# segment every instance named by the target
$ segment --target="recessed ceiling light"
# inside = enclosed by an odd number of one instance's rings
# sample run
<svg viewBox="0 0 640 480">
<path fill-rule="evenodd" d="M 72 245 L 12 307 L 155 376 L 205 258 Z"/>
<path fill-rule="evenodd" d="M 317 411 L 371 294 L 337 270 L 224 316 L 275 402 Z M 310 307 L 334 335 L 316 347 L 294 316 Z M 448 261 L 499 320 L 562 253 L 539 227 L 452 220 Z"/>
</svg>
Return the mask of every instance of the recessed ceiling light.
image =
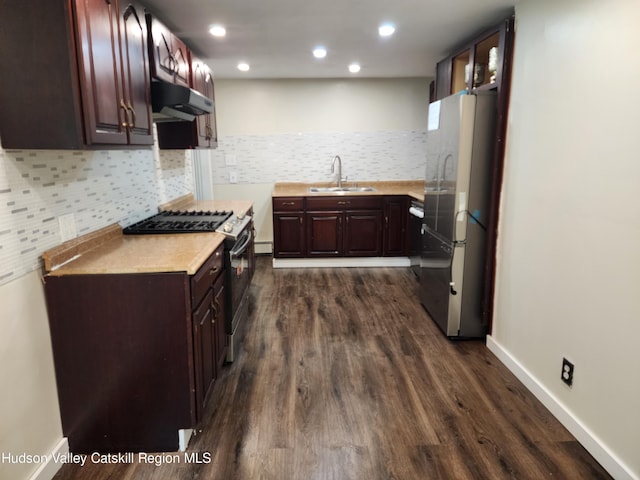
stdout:
<svg viewBox="0 0 640 480">
<path fill-rule="evenodd" d="M 250 68 L 249 64 L 242 62 L 237 65 L 238 70 L 245 72 L 246 72 L 250 70 Z"/>
<path fill-rule="evenodd" d="M 389 23 L 384 23 L 379 26 L 379 35 L 385 37 L 391 36 L 395 31 L 395 27 L 393 24 Z"/>
<path fill-rule="evenodd" d="M 327 53 L 327 51 L 324 47 L 320 46 L 314 48 L 313 53 L 314 57 L 319 59 L 322 58 L 326 57 Z"/>
<path fill-rule="evenodd" d="M 348 68 L 351 73 L 358 73 L 361 69 L 360 65 L 356 63 L 351 63 Z"/>
<path fill-rule="evenodd" d="M 224 26 L 216 24 L 217 25 L 212 25 L 209 30 L 210 34 L 216 37 L 224 37 L 226 34 L 226 30 Z"/>
</svg>

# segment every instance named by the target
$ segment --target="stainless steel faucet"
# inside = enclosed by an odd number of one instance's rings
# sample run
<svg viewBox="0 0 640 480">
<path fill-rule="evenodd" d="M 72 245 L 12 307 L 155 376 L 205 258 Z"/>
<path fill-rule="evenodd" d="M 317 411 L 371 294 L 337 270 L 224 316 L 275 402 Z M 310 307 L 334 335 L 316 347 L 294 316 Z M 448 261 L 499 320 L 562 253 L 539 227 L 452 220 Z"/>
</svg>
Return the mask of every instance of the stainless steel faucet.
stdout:
<svg viewBox="0 0 640 480">
<path fill-rule="evenodd" d="M 337 155 L 333 158 L 333 162 L 331 168 L 331 173 L 334 173 L 335 169 L 335 164 L 337 160 L 338 163 L 338 180 L 337 184 L 338 188 L 342 188 L 342 167 L 341 158 Z"/>
</svg>

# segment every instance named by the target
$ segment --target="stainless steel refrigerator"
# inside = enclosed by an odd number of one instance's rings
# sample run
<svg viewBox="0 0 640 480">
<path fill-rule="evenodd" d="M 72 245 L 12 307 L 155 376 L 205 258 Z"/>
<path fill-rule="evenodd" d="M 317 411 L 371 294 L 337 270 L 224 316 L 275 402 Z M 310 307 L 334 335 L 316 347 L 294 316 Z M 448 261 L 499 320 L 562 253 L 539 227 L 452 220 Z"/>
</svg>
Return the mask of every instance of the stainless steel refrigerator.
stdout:
<svg viewBox="0 0 640 480">
<path fill-rule="evenodd" d="M 490 186 L 490 172 L 495 137 L 496 97 L 492 91 L 479 94 L 457 94 L 429 104 L 427 143 L 427 155 L 420 277 L 420 295 L 422 304 L 436 323 L 449 338 L 471 338 L 484 336 L 487 332 L 487 323 L 482 317 L 483 277 L 486 254 L 487 222 Z"/>
</svg>

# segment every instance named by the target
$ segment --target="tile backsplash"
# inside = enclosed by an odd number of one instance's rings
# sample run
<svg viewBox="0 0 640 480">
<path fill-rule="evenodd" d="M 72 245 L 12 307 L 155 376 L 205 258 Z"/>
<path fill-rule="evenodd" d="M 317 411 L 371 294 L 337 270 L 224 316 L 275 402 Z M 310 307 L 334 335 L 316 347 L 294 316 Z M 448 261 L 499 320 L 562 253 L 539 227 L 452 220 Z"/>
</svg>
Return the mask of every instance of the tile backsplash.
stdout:
<svg viewBox="0 0 640 480">
<path fill-rule="evenodd" d="M 333 181 L 336 176 L 330 172 L 332 160 L 338 154 L 342 161 L 343 175 L 348 177 L 349 181 L 402 180 L 423 179 L 425 174 L 426 152 L 426 131 L 335 132 L 224 136 L 219 139 L 218 149 L 211 153 L 213 184 L 229 184 L 229 174 L 236 173 L 238 183 L 313 182 Z M 230 156 L 235 165 L 228 165 Z"/>
<path fill-rule="evenodd" d="M 0 285 L 9 282 L 41 266 L 41 253 L 61 243 L 59 216 L 73 214 L 77 234 L 82 235 L 113 223 L 126 226 L 155 212 L 158 204 L 193 191 L 191 151 L 160 151 L 156 149 L 92 151 L 4 150 L 0 149 Z"/>
</svg>

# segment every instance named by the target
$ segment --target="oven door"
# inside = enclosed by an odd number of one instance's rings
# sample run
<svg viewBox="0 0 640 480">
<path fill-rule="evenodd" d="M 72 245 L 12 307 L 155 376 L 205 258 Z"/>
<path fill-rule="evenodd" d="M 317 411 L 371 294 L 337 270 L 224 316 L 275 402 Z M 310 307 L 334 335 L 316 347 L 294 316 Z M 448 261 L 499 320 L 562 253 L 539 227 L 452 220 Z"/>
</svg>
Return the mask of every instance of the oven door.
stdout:
<svg viewBox="0 0 640 480">
<path fill-rule="evenodd" d="M 227 320 L 226 330 L 227 334 L 232 334 L 235 330 L 236 324 L 240 319 L 237 314 L 244 298 L 247 294 L 251 279 L 251 271 L 250 267 L 252 262 L 251 255 L 253 251 L 253 237 L 252 230 L 250 227 L 245 229 L 229 247 L 226 253 L 226 260 L 227 276 L 230 295 L 229 315 L 227 315 Z"/>
</svg>

